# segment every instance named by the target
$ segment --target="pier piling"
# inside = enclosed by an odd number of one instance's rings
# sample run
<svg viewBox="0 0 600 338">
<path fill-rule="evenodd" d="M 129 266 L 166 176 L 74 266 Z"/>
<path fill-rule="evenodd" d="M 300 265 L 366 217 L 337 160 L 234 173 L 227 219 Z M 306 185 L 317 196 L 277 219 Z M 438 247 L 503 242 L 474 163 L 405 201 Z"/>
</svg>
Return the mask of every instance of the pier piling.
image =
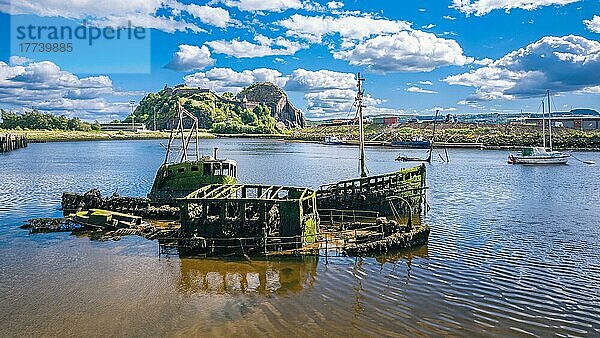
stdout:
<svg viewBox="0 0 600 338">
<path fill-rule="evenodd" d="M 20 135 L 0 134 L 0 153 L 8 152 L 17 149 L 27 147 L 28 142 L 26 136 Z"/>
</svg>

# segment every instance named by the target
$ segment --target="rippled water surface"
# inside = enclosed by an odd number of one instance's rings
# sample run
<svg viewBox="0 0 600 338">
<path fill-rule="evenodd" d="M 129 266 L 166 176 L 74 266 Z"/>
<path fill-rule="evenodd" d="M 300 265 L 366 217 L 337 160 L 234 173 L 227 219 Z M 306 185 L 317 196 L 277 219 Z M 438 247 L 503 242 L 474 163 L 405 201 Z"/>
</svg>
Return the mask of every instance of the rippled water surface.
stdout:
<svg viewBox="0 0 600 338">
<path fill-rule="evenodd" d="M 81 192 L 97 186 L 106 194 L 146 195 L 164 155 L 158 141 L 110 141 L 37 144 L 0 156 L 0 336 L 161 335 L 283 336 L 287 335 L 376 336 L 420 335 L 501 336 L 600 336 L 600 166 L 587 166 L 572 159 L 567 166 L 531 167 L 506 165 L 506 152 L 466 150 L 450 150 L 450 163 L 433 163 L 428 169 L 430 212 L 423 218 L 432 228 L 428 246 L 377 258 L 302 258 L 279 260 L 248 260 L 181 259 L 175 256 L 159 256 L 157 243 L 132 236 L 118 241 L 99 242 L 62 233 L 30 236 L 18 227 L 27 218 L 59 216 L 60 193 L 67 190 Z M 222 155 L 238 160 L 239 182 L 315 186 L 355 176 L 357 165 L 355 148 L 266 140 L 203 140 L 205 154 L 217 145 Z M 400 151 L 393 149 L 367 148 L 369 170 L 374 174 L 396 170 L 403 165 L 393 160 Z M 600 153 L 580 153 L 576 156 L 600 162 Z"/>
</svg>

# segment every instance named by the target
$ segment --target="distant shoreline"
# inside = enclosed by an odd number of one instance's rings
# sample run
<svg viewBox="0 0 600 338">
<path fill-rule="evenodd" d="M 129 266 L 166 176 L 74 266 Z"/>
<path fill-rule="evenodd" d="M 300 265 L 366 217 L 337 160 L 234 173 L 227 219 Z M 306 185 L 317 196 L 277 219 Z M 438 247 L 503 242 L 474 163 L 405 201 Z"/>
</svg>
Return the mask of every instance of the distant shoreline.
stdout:
<svg viewBox="0 0 600 338">
<path fill-rule="evenodd" d="M 0 130 L 0 133 L 6 133 L 16 135 L 25 135 L 30 143 L 57 142 L 88 141 L 126 140 L 141 140 L 164 139 L 168 139 L 170 134 L 169 132 L 115 132 L 95 131 L 85 132 L 81 131 L 33 130 Z M 214 135 L 207 133 L 200 133 L 200 138 L 214 138 Z"/>
<path fill-rule="evenodd" d="M 474 148 L 473 144 L 482 144 L 484 149 L 493 150 L 514 150 L 532 146 L 541 146 L 542 131 L 534 126 L 510 125 L 485 125 L 479 126 L 468 124 L 453 125 L 447 124 L 442 124 L 437 126 L 435 142 L 439 147 L 443 147 L 442 143 L 449 143 L 448 148 Z M 30 143 L 49 142 L 126 140 L 149 140 L 168 139 L 171 133 L 164 131 L 150 132 L 58 131 L 36 130 L 0 130 L 0 133 L 7 133 L 15 135 L 26 135 Z M 288 134 L 216 134 L 205 132 L 200 133 L 201 139 L 230 138 L 278 139 L 296 142 L 322 142 L 325 136 L 337 136 L 346 140 L 350 145 L 356 143 L 358 139 L 358 132 L 347 126 L 314 126 L 301 129 L 297 129 Z M 366 127 L 365 131 L 367 146 L 391 147 L 389 143 L 393 140 L 401 140 L 408 141 L 418 136 L 428 139 L 432 136 L 431 126 L 427 124 L 407 124 L 392 128 L 380 125 L 371 124 Z M 562 128 L 555 128 L 554 137 L 554 148 L 565 150 L 600 151 L 600 130 L 584 131 Z"/>
<path fill-rule="evenodd" d="M 542 129 L 532 125 L 511 125 L 507 124 L 497 125 L 451 124 L 438 123 L 434 143 L 443 148 L 443 143 L 448 143 L 448 148 L 473 148 L 477 144 L 482 144 L 484 149 L 501 150 L 513 150 L 535 146 L 542 146 Z M 424 139 L 431 139 L 433 131 L 433 123 L 408 123 L 392 127 L 383 125 L 368 124 L 365 128 L 365 139 L 367 145 L 380 146 L 390 146 L 390 142 L 394 140 L 409 141 L 416 137 L 420 137 Z M 564 128 L 553 128 L 553 144 L 555 149 L 569 150 L 600 151 L 600 130 L 592 130 L 586 131 Z M 349 144 L 357 143 L 358 137 L 358 128 L 344 125 L 336 126 L 313 126 L 293 131 L 289 137 L 290 140 L 322 142 L 325 136 L 336 136 L 341 139 L 345 139 Z"/>
</svg>

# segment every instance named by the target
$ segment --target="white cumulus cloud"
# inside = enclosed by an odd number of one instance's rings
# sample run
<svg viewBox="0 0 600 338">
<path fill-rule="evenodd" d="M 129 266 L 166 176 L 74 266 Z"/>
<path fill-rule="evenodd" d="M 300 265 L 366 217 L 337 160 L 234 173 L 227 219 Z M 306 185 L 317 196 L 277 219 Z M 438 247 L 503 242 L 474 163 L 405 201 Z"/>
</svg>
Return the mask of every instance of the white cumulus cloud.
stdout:
<svg viewBox="0 0 600 338">
<path fill-rule="evenodd" d="M 318 118 L 330 118 L 334 117 L 343 118 L 353 118 L 355 115 L 355 108 L 353 105 L 356 94 L 356 91 L 351 89 L 330 89 L 316 92 L 310 92 L 305 94 L 306 103 L 309 117 Z M 374 98 L 368 94 L 364 96 L 365 114 L 373 114 L 380 111 L 378 105 L 384 103 L 384 100 Z"/>
<path fill-rule="evenodd" d="M 186 31 L 199 32 L 203 30 L 196 22 L 188 22 L 182 18 L 181 12 L 186 12 L 203 24 L 224 28 L 233 23 L 228 11 L 222 8 L 192 4 L 188 5 L 174 0 L 138 0 L 70 1 L 40 0 L 35 1 L 23 0 L 12 0 L 10 1 L 0 2 L 0 11 L 11 14 L 31 14 L 46 17 L 60 17 L 79 20 L 86 19 L 94 25 L 105 27 L 110 26 L 114 27 L 125 26 L 130 23 L 135 26 L 158 29 L 167 32 Z"/>
<path fill-rule="evenodd" d="M 414 31 L 404 31 L 391 35 L 381 35 L 367 40 L 349 49 L 333 53 L 335 58 L 349 61 L 350 65 L 365 66 L 372 70 L 382 72 L 394 71 L 405 72 L 415 72 L 430 71 L 439 67 L 452 65 L 461 66 L 471 63 L 474 59 L 465 56 L 459 44 L 453 40 L 440 38 L 430 32 Z"/>
<path fill-rule="evenodd" d="M 33 61 L 26 57 L 18 56 L 10 56 L 9 59 L 9 64 L 12 65 L 22 65 L 31 61 Z"/>
<path fill-rule="evenodd" d="M 116 91 L 111 80 L 108 76 L 101 76 L 79 77 L 69 72 L 62 70 L 55 64 L 49 61 L 31 62 L 25 61 L 26 65 L 10 65 L 0 61 L 0 102 L 14 107 L 27 108 L 34 108 L 39 110 L 55 112 L 68 115 L 76 115 L 83 118 L 92 119 L 102 119 L 108 116 L 112 119 L 118 112 L 127 112 L 128 103 L 118 102 L 112 102 L 106 99 L 112 96 L 120 96 L 129 94 Z"/>
<path fill-rule="evenodd" d="M 303 3 L 298 0 L 224 0 L 223 3 L 230 7 L 235 7 L 243 11 L 269 11 L 278 12 L 283 11 L 289 9 L 299 9 L 303 7 Z"/>
<path fill-rule="evenodd" d="M 481 68 L 465 73 L 447 77 L 444 81 L 449 84 L 475 87 L 476 91 L 468 100 L 475 100 L 512 99 L 516 98 L 540 96 L 547 90 L 555 92 L 562 92 L 585 91 L 589 88 L 600 85 L 600 57 L 600 42 L 573 35 L 561 37 L 545 37 L 525 47 L 509 53 Z"/>
<path fill-rule="evenodd" d="M 406 89 L 407 92 L 416 93 L 420 93 L 433 94 L 437 93 L 437 92 L 433 90 L 429 90 L 425 89 L 415 86 L 411 86 Z"/>
<path fill-rule="evenodd" d="M 362 16 L 346 15 L 338 17 L 326 16 L 307 16 L 295 14 L 288 18 L 280 21 L 277 24 L 287 29 L 286 35 L 302 38 L 314 43 L 318 43 L 322 42 L 323 36 L 339 34 L 342 39 L 363 39 L 374 35 L 386 33 L 393 33 L 402 30 L 410 29 L 410 24 L 406 22 L 375 18 L 368 16 Z"/>
<path fill-rule="evenodd" d="M 200 70 L 213 65 L 216 61 L 212 58 L 208 47 L 204 46 L 201 47 L 183 44 L 179 46 L 178 51 L 174 53 L 173 57 L 169 64 L 166 65 L 167 68 L 179 71 L 183 71 Z"/>
<path fill-rule="evenodd" d="M 331 1 L 327 3 L 327 7 L 330 9 L 334 9 L 333 10 L 342 8 L 343 6 L 344 8 L 344 3 L 339 1 Z"/>
<path fill-rule="evenodd" d="M 582 0 L 453 0 L 451 8 L 452 7 L 466 14 L 474 14 L 478 16 L 484 15 L 496 9 L 503 9 L 508 12 L 512 9 L 534 10 L 540 7 L 554 5 L 565 5 L 580 1 Z"/>
<path fill-rule="evenodd" d="M 214 53 L 227 55 L 236 57 L 237 58 L 251 58 L 278 55 L 293 55 L 298 51 L 307 47 L 303 44 L 295 41 L 288 40 L 283 37 L 278 37 L 274 39 L 261 35 L 257 35 L 255 38 L 255 43 L 236 39 L 230 41 L 222 40 L 218 40 L 206 42 L 206 44 L 212 48 Z"/>
<path fill-rule="evenodd" d="M 189 13 L 196 18 L 197 18 L 203 23 L 217 27 L 224 28 L 228 26 L 234 22 L 234 21 L 230 16 L 229 12 L 223 8 L 207 6 L 201 6 L 194 4 L 184 5 L 183 4 L 182 9 Z"/>
<path fill-rule="evenodd" d="M 596 15 L 594 15 L 592 19 L 588 20 L 584 20 L 584 23 L 588 30 L 589 30 L 596 33 L 600 33 L 600 16 Z"/>
<path fill-rule="evenodd" d="M 272 69 L 264 68 L 260 68 L 252 70 L 245 70 L 238 72 L 229 68 L 214 68 L 204 72 L 199 72 L 185 76 L 184 79 L 186 85 L 196 87 L 207 88 L 219 93 L 228 92 L 237 93 L 247 86 L 255 82 L 271 82 L 281 86 L 285 85 L 286 80 L 279 71 Z"/>
<path fill-rule="evenodd" d="M 313 91 L 320 91 L 330 89 L 353 89 L 356 85 L 356 78 L 354 74 L 350 73 L 345 73 L 326 70 L 311 71 L 300 68 L 293 71 L 292 74 L 287 77 L 287 81 L 285 87 L 286 90 L 295 91 L 302 91 L 306 92 Z"/>
</svg>

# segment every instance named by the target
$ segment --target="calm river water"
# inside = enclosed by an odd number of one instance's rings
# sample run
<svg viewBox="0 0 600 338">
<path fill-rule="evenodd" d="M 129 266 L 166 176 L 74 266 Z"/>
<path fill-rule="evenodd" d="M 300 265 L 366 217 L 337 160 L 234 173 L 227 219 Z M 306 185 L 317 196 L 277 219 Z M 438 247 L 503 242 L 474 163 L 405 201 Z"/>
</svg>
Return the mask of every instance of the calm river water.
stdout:
<svg viewBox="0 0 600 338">
<path fill-rule="evenodd" d="M 600 166 L 587 166 L 572 159 L 567 166 L 539 167 L 507 166 L 505 151 L 450 150 L 450 163 L 434 163 L 428 167 L 429 202 L 432 208 L 424 219 L 432 228 L 429 244 L 416 250 L 375 258 L 309 258 L 264 261 L 184 259 L 174 256 L 158 256 L 158 243 L 131 236 L 118 241 L 99 242 L 62 233 L 31 235 L 17 227 L 28 218 L 58 216 L 62 190 L 82 192 L 97 186 L 106 194 L 146 195 L 165 151 L 157 141 L 111 141 L 37 144 L 0 156 L 0 336 L 123 336 L 285 336 L 413 336 L 417 335 L 492 336 L 600 336 Z M 201 142 L 206 155 L 217 145 L 221 155 L 238 160 L 239 182 L 267 183 L 315 187 L 357 174 L 356 148 L 270 140 L 222 139 Z M 368 165 L 372 175 L 392 171 L 406 165 L 394 161 L 399 149 L 367 148 Z M 600 163 L 600 153 L 576 154 Z"/>
</svg>

